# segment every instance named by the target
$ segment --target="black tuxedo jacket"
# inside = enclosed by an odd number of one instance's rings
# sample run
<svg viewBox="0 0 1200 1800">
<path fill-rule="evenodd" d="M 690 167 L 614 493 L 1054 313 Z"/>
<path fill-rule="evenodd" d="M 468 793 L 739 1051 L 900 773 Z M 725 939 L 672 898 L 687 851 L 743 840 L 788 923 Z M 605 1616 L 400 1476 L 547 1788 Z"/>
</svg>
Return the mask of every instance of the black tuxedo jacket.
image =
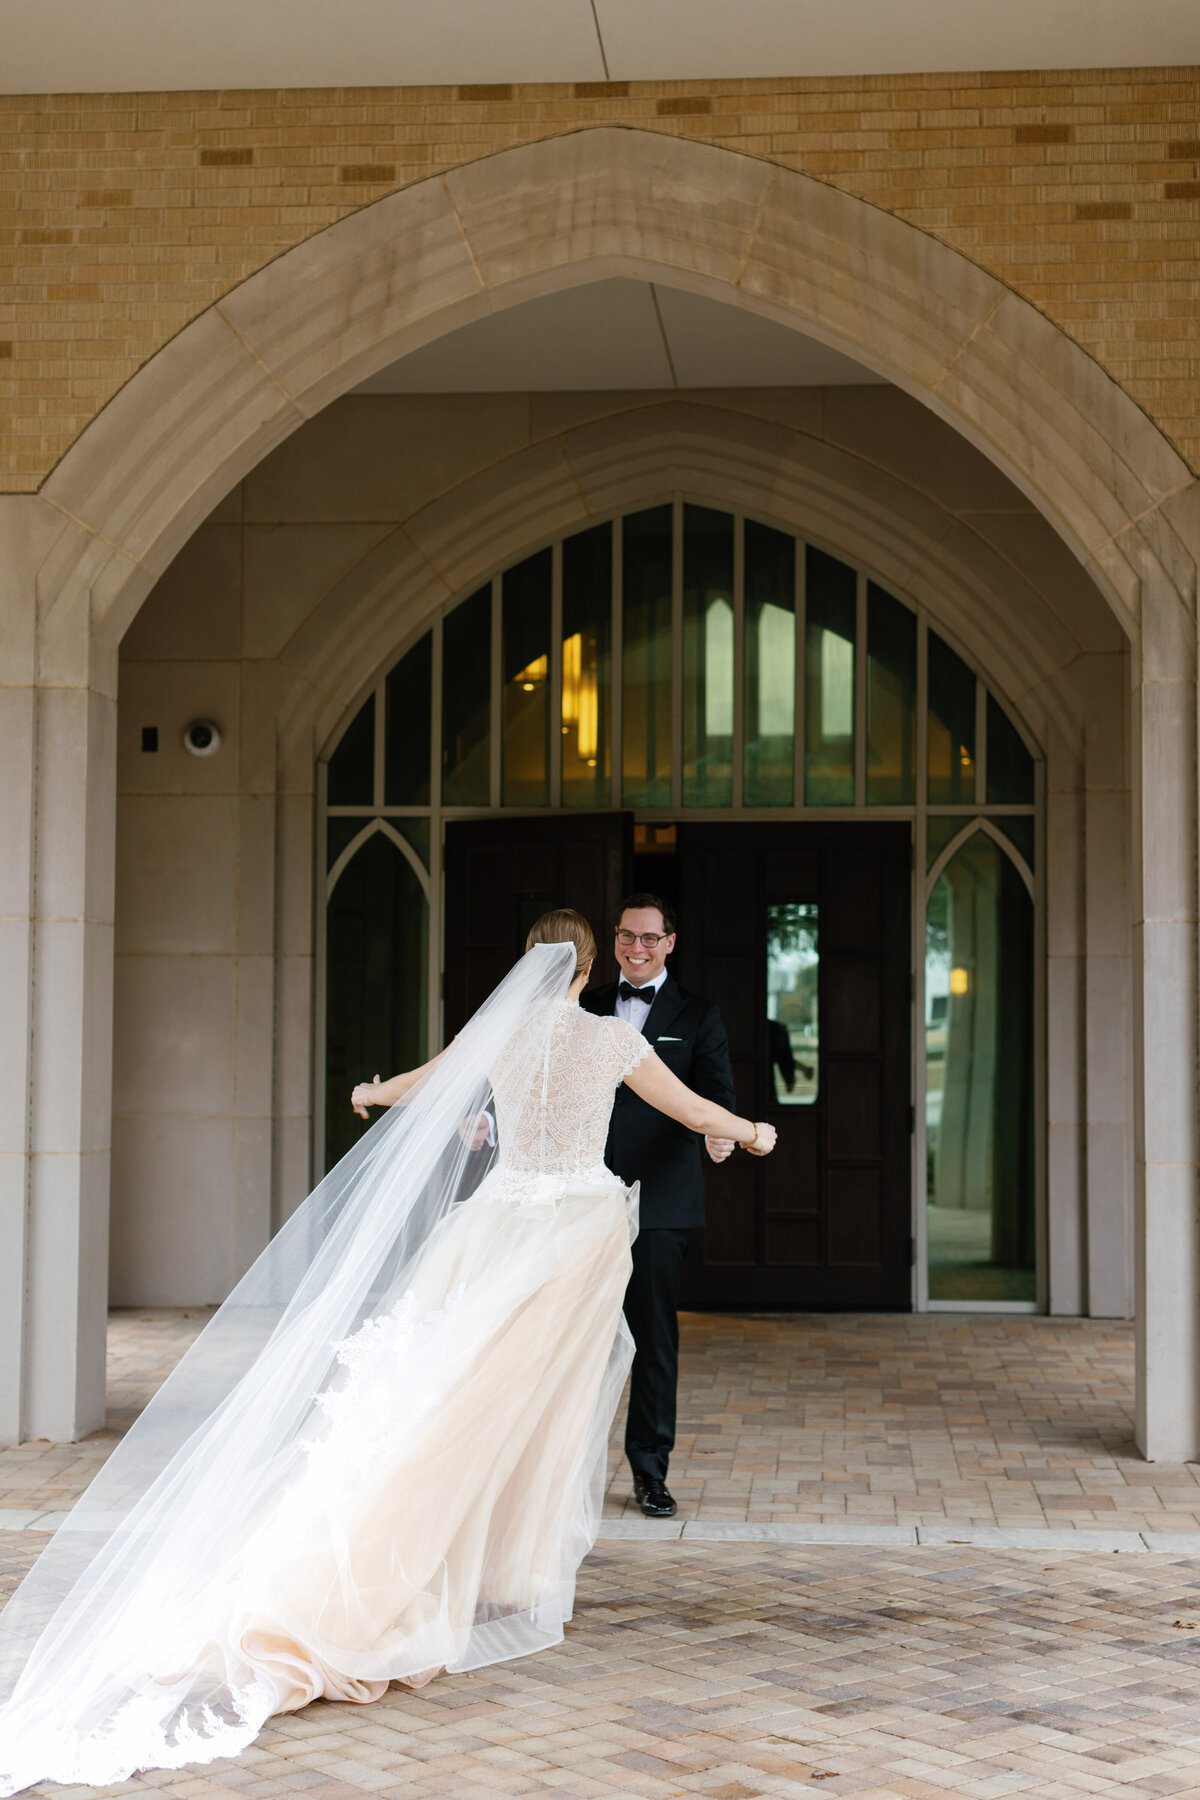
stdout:
<svg viewBox="0 0 1200 1800">
<path fill-rule="evenodd" d="M 641 1182 L 640 1223 L 643 1229 L 696 1227 L 704 1224 L 702 1137 L 643 1102 L 626 1084 L 617 1089 L 606 1150 L 606 1162 L 626 1183 Z M 682 989 L 669 974 L 649 1009 L 643 1035 L 675 1075 L 703 1097 L 733 1110 L 735 1097 L 725 1030 L 717 1006 Z M 619 983 L 613 982 L 583 992 L 579 1004 L 590 1013 L 611 1016 L 615 1011 Z"/>
</svg>

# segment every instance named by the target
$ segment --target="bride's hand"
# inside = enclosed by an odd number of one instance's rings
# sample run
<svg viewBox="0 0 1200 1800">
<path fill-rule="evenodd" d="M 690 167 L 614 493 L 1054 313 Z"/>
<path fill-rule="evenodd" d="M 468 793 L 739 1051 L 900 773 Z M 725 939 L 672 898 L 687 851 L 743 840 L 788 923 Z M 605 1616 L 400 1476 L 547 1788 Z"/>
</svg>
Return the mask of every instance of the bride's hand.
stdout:
<svg viewBox="0 0 1200 1800">
<path fill-rule="evenodd" d="M 380 1085 L 380 1076 L 376 1074 L 372 1083 L 360 1083 L 352 1090 L 351 1105 L 354 1112 L 363 1119 L 369 1118 L 369 1106 L 384 1104 L 378 1097 L 377 1091 Z"/>
<path fill-rule="evenodd" d="M 775 1148 L 777 1135 L 776 1128 L 768 1122 L 756 1121 L 757 1142 L 753 1144 L 746 1144 L 741 1146 L 754 1156 L 766 1156 Z"/>
</svg>

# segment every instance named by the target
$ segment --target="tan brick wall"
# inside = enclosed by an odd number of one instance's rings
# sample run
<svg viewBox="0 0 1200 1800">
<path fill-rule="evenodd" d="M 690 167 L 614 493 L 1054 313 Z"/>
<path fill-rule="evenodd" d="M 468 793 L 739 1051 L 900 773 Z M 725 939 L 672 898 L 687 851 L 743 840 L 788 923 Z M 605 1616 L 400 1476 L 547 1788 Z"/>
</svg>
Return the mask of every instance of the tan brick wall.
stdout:
<svg viewBox="0 0 1200 1800">
<path fill-rule="evenodd" d="M 0 490 L 31 491 L 115 390 L 188 320 L 283 250 L 381 195 L 485 154 L 591 123 L 614 123 L 675 133 L 776 161 L 872 201 L 955 247 L 1024 294 L 1093 354 L 1200 469 L 1200 247 L 1200 69 L 675 83 L 0 97 L 0 246 L 11 276 L 0 299 Z"/>
</svg>

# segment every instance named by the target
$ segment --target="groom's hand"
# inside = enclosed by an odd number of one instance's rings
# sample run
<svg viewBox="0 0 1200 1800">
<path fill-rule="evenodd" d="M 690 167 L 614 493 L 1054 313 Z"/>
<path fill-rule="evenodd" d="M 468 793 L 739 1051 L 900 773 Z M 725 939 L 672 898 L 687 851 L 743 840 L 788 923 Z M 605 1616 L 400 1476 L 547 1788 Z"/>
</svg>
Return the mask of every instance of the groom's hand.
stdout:
<svg viewBox="0 0 1200 1800">
<path fill-rule="evenodd" d="M 482 1149 L 489 1140 L 489 1118 L 487 1113 L 482 1112 L 472 1117 L 464 1118 L 458 1125 L 458 1136 L 471 1153 L 475 1153 Z"/>
<path fill-rule="evenodd" d="M 705 1136 L 705 1147 L 710 1158 L 715 1163 L 721 1163 L 731 1155 L 735 1147 L 735 1141 L 731 1139 L 711 1136 Z"/>
</svg>

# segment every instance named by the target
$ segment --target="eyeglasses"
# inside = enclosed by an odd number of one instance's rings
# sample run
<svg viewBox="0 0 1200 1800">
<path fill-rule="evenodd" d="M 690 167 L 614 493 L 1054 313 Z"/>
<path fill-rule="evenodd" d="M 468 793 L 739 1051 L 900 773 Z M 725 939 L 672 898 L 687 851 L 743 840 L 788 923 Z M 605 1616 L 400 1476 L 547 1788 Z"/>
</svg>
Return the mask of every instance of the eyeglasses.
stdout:
<svg viewBox="0 0 1200 1800">
<path fill-rule="evenodd" d="M 616 941 L 624 948 L 629 948 L 640 941 L 644 948 L 652 951 L 668 934 L 646 933 L 639 934 L 622 929 L 616 929 Z"/>
</svg>

